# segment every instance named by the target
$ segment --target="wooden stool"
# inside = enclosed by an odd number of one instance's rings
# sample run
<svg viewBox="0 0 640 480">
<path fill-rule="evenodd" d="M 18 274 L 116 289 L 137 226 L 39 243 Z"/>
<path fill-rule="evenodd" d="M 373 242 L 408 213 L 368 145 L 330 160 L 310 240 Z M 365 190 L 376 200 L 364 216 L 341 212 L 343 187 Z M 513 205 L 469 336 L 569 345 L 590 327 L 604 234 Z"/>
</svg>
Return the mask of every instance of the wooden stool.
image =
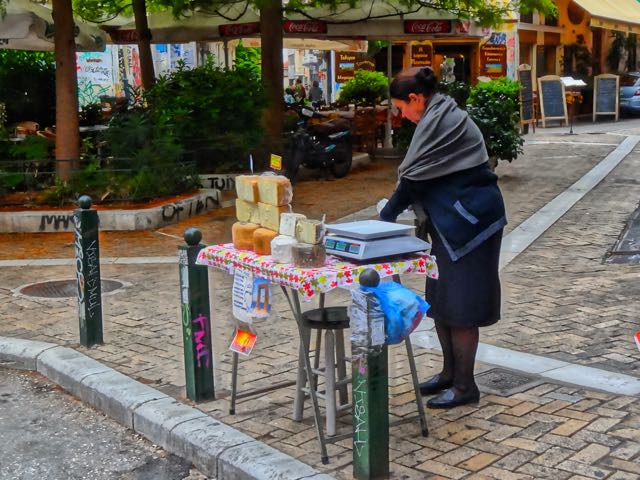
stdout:
<svg viewBox="0 0 640 480">
<path fill-rule="evenodd" d="M 336 433 L 336 417 L 339 412 L 351 409 L 351 405 L 348 401 L 348 385 L 351 381 L 351 377 L 347 375 L 344 339 L 343 331 L 349 327 L 349 318 L 347 312 L 347 307 L 326 307 L 307 311 L 302 314 L 303 328 L 308 330 L 304 340 L 307 352 L 310 346 L 311 330 L 316 331 L 316 343 L 313 372 L 313 377 L 310 381 L 311 385 L 307 386 L 303 360 L 304 351 L 301 347 L 300 352 L 293 418 L 296 422 L 303 419 L 304 401 L 311 388 L 315 389 L 317 397 L 325 401 L 326 421 L 326 434 L 333 437 Z M 324 365 L 320 369 L 320 361 L 323 331 L 324 333 Z M 318 390 L 318 376 L 324 377 L 324 391 Z M 339 403 L 335 399 L 338 391 Z"/>
</svg>

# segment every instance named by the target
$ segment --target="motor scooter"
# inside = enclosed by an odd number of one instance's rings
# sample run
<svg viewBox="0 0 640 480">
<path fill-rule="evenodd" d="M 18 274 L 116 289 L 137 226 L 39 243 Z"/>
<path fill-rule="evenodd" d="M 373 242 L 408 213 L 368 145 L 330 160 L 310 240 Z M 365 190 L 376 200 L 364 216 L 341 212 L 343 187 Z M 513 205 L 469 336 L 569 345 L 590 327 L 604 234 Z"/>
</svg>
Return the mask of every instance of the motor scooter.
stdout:
<svg viewBox="0 0 640 480">
<path fill-rule="evenodd" d="M 291 104 L 287 107 L 296 112 L 299 117 L 296 126 L 296 130 L 287 135 L 288 144 L 285 148 L 285 154 L 283 160 L 284 173 L 292 182 L 297 174 L 301 165 L 310 169 L 320 169 L 320 171 L 329 171 L 337 178 L 341 178 L 347 175 L 352 166 L 352 150 L 350 124 L 347 119 L 337 119 L 314 125 L 309 125 L 309 118 L 327 118 L 309 106 L 295 104 Z"/>
</svg>

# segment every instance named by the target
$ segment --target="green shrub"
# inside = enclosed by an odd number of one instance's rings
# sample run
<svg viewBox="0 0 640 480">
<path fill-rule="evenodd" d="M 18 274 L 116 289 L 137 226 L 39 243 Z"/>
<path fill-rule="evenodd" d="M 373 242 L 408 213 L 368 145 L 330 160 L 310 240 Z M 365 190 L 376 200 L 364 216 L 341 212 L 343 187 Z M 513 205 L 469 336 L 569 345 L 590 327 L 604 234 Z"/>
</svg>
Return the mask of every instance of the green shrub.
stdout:
<svg viewBox="0 0 640 480">
<path fill-rule="evenodd" d="M 517 82 L 504 77 L 499 79 L 480 83 L 473 87 L 468 100 L 467 109 L 470 116 L 478 126 L 482 132 L 489 155 L 492 159 L 513 160 L 523 151 L 522 146 L 524 142 L 519 131 L 519 110 L 518 97 L 521 85 Z"/>
<path fill-rule="evenodd" d="M 454 99 L 460 108 L 466 109 L 466 105 L 470 94 L 470 86 L 463 82 L 458 81 L 450 82 L 445 82 L 443 81 L 438 83 L 438 91 L 449 96 Z"/>
<path fill-rule="evenodd" d="M 354 78 L 345 83 L 340 90 L 339 97 L 339 103 L 344 104 L 354 104 L 360 106 L 373 106 L 380 102 L 383 98 L 386 98 L 389 81 L 385 74 L 376 71 L 358 70 L 355 74 Z"/>
<path fill-rule="evenodd" d="M 246 69 L 228 70 L 217 67 L 209 60 L 205 65 L 189 70 L 182 65 L 175 71 L 165 77 L 161 77 L 148 94 L 148 99 L 150 106 L 149 119 L 155 129 L 159 125 L 166 126 L 175 138 L 176 143 L 193 152 L 196 160 L 207 160 L 208 164 L 203 167 L 220 172 L 227 170 L 236 170 L 246 166 L 249 153 L 259 145 L 263 135 L 261 123 L 262 111 L 266 102 L 259 77 Z"/>
</svg>

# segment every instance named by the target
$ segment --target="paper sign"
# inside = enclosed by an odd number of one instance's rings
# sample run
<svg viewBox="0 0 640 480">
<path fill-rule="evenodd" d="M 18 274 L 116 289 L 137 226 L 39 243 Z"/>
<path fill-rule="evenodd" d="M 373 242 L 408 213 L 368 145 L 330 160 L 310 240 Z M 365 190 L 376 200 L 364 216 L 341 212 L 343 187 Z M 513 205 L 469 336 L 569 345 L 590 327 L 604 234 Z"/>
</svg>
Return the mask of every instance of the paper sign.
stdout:
<svg viewBox="0 0 640 480">
<path fill-rule="evenodd" d="M 275 170 L 281 170 L 282 168 L 282 157 L 278 155 L 272 154 L 271 153 L 270 162 L 270 167 Z"/>
<path fill-rule="evenodd" d="M 253 276 L 251 272 L 241 269 L 236 269 L 235 271 L 232 292 L 232 313 L 235 318 L 243 322 L 250 323 L 252 319 L 251 310 L 253 291 Z"/>
<path fill-rule="evenodd" d="M 640 331 L 634 335 L 634 337 L 635 341 L 638 348 L 640 351 Z"/>
<path fill-rule="evenodd" d="M 270 300 L 270 285 L 267 280 L 259 278 L 255 278 L 253 282 L 252 300 L 250 310 L 252 317 L 257 318 L 264 318 L 269 316 L 271 307 Z"/>
<path fill-rule="evenodd" d="M 248 356 L 251 352 L 256 342 L 257 334 L 237 327 L 233 339 L 229 348 L 230 350 L 243 355 Z"/>
</svg>

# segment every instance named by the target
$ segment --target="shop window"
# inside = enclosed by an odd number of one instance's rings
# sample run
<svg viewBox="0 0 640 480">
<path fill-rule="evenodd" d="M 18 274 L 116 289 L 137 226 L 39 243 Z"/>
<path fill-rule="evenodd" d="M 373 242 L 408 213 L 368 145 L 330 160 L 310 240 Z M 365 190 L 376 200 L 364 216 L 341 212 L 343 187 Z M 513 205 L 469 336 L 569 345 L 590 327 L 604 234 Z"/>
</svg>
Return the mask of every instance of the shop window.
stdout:
<svg viewBox="0 0 640 480">
<path fill-rule="evenodd" d="M 552 46 L 538 45 L 536 52 L 536 70 L 537 76 L 552 75 L 556 74 L 557 47 L 553 45 Z"/>
<path fill-rule="evenodd" d="M 519 53 L 519 65 L 525 64 L 532 65 L 532 53 L 533 45 L 529 44 L 522 44 L 521 42 Z"/>
<path fill-rule="evenodd" d="M 520 15 L 520 21 L 521 23 L 525 23 L 532 24 L 533 22 L 533 14 L 532 12 L 528 13 L 523 13 L 521 10 Z"/>
</svg>

